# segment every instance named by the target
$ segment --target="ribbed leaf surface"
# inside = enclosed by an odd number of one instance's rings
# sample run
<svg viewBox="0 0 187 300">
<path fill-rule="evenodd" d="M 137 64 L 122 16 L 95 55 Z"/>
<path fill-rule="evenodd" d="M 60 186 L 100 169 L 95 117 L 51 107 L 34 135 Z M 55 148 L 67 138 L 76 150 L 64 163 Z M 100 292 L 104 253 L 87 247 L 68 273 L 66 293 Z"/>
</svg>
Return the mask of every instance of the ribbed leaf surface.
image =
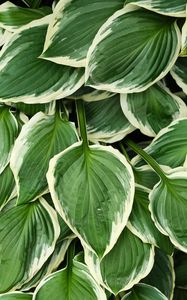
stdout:
<svg viewBox="0 0 187 300">
<path fill-rule="evenodd" d="M 171 74 L 175 80 L 178 86 L 181 87 L 185 94 L 187 94 L 187 57 L 179 57 L 176 62 L 171 71 Z"/>
<path fill-rule="evenodd" d="M 100 27 L 113 13 L 122 8 L 124 4 L 123 0 L 74 0 L 60 0 L 55 8 L 52 19 L 50 22 L 44 46 L 44 52 L 42 55 L 43 58 L 48 59 L 57 63 L 63 64 L 76 67 L 81 67 L 85 66 L 87 52 L 91 43 Z"/>
<path fill-rule="evenodd" d="M 182 118 L 182 119 L 174 121 L 167 127 L 161 130 L 149 146 L 144 149 L 147 153 L 151 155 L 159 164 L 169 166 L 173 168 L 183 165 L 185 161 L 187 152 L 187 134 L 186 136 L 187 128 L 187 118 Z M 133 163 L 137 166 L 144 165 L 145 163 L 138 155 L 133 159 Z"/>
<path fill-rule="evenodd" d="M 156 225 L 162 233 L 168 235 L 174 245 L 181 250 L 187 253 L 187 237 L 185 233 L 187 229 L 187 221 L 186 217 L 187 211 L 187 176 L 186 171 L 179 171 L 176 169 L 171 172 L 171 174 L 167 175 L 167 181 L 160 181 L 154 188 L 151 192 L 149 196 L 150 200 L 150 208 L 152 216 Z"/>
<path fill-rule="evenodd" d="M 154 253 L 153 246 L 144 243 L 127 229 L 124 229 L 117 242 L 110 252 L 103 258 L 101 263 L 95 254 L 89 250 L 85 250 L 85 260 L 88 265 L 91 272 L 94 277 L 106 288 L 113 293 L 117 294 L 121 291 L 130 289 L 133 285 L 137 283 L 149 273 L 152 268 L 154 261 Z"/>
<path fill-rule="evenodd" d="M 22 26 L 27 24 L 37 19 L 43 18 L 46 15 L 51 13 L 51 9 L 49 7 L 45 7 L 38 9 L 33 9 L 25 8 L 17 6 L 12 3 L 8 1 L 0 5 L 0 26 L 3 28 L 13 32 L 17 29 L 18 29 Z"/>
<path fill-rule="evenodd" d="M 166 88 L 161 84 L 155 84 L 149 88 L 145 91 L 140 93 L 126 94 L 121 94 L 121 106 L 124 113 L 126 117 L 132 125 L 140 130 L 144 134 L 150 136 L 154 136 L 163 128 L 169 125 L 172 121 L 181 117 L 187 117 L 187 111 L 186 104 L 178 97 L 173 94 Z"/>
<path fill-rule="evenodd" d="M 169 240 L 165 235 L 161 234 L 159 230 L 156 228 L 151 216 L 150 212 L 148 208 L 149 204 L 148 196 L 150 191 L 140 186 L 137 186 L 136 189 L 134 200 L 133 207 L 129 220 L 129 224 L 128 228 L 143 241 L 143 242 L 148 243 L 155 245 L 159 247 L 167 253 L 170 254 L 173 252 L 173 248 Z"/>
<path fill-rule="evenodd" d="M 0 135 L 1 139 L 0 148 L 0 174 L 1 174 L 7 165 L 8 165 L 12 149 L 16 138 L 18 134 L 18 125 L 16 120 L 14 116 L 10 111 L 8 107 L 0 106 Z"/>
<path fill-rule="evenodd" d="M 152 10 L 158 13 L 171 16 L 181 17 L 185 17 L 186 1 L 187 0 L 168 0 L 170 1 L 162 0 L 127 0 L 127 3 L 132 3 L 138 5 L 147 9 Z"/>
<path fill-rule="evenodd" d="M 167 299 L 172 300 L 175 283 L 175 278 L 174 267 L 173 258 L 170 256 L 168 256 L 163 252 L 158 249 L 156 249 L 155 256 L 155 262 L 153 268 L 146 278 L 143 279 L 143 282 L 155 287 L 159 289 L 167 298 Z"/>
<path fill-rule="evenodd" d="M 130 93 L 143 91 L 163 77 L 168 73 L 178 57 L 180 44 L 180 32 L 173 18 L 163 17 L 152 12 L 127 6 L 114 14 L 100 29 L 96 35 L 90 48 L 87 56 L 86 77 L 86 84 L 94 87 L 98 89 L 107 90 L 119 93 Z"/>
<path fill-rule="evenodd" d="M 59 300 L 72 300 L 76 299 L 95 300 L 107 300 L 104 292 L 96 282 L 90 274 L 88 268 L 83 264 L 74 260 L 72 268 L 68 270 L 68 267 L 65 268 L 57 272 L 50 275 L 40 283 L 36 290 L 34 294 L 33 300 L 44 300 L 48 299 Z"/>
<path fill-rule="evenodd" d="M 32 278 L 35 273 L 39 270 L 54 250 L 55 244 L 59 234 L 59 227 L 55 211 L 48 205 L 44 199 L 40 200 L 28 205 L 23 205 L 11 208 L 0 214 L 0 239 L 1 243 L 0 256 L 0 267 L 1 271 L 0 282 L 0 293 L 3 293 L 21 286 L 24 283 Z"/>
<path fill-rule="evenodd" d="M 88 136 L 91 141 L 98 141 L 107 140 L 107 138 L 109 142 L 115 142 L 124 138 L 128 134 L 134 130 L 134 128 L 128 120 L 123 113 L 121 108 L 120 103 L 119 95 L 116 95 L 110 98 L 100 101 L 95 102 L 85 103 L 86 116 Z"/>
<path fill-rule="evenodd" d="M 73 93 L 85 82 L 83 77 L 84 73 L 84 69 L 75 69 L 68 66 L 62 66 L 39 58 L 42 51 L 48 24 L 50 17 L 46 17 L 34 22 L 31 27 L 29 25 L 23 28 L 19 33 L 15 33 L 8 42 L 4 45 L 0 55 L 0 101 L 5 102 L 9 101 L 14 102 L 37 103 L 46 103 L 56 99 L 65 97 Z"/>
<path fill-rule="evenodd" d="M 72 230 L 81 239 L 82 243 L 97 253 L 101 257 L 107 253 L 114 245 L 127 222 L 132 207 L 134 192 L 134 180 L 132 171 L 124 156 L 111 147 L 99 146 L 92 146 L 85 149 L 82 143 L 76 143 L 55 157 L 51 160 L 49 169 L 47 176 L 50 191 L 56 208 Z"/>
<path fill-rule="evenodd" d="M 56 154 L 60 152 L 72 144 L 77 141 L 77 135 L 73 124 L 61 118 L 61 116 L 57 113 L 53 115 L 46 115 L 40 111 L 27 123 L 24 125 L 20 134 L 16 141 L 11 158 L 11 168 L 14 174 L 16 181 L 18 193 L 18 203 L 27 203 L 42 194 L 47 190 L 47 184 L 46 175 L 48 168 L 50 159 Z"/>
<path fill-rule="evenodd" d="M 157 289 L 151 286 L 143 284 L 140 284 L 135 287 L 134 287 L 132 291 L 130 291 L 127 295 L 122 298 L 122 300 L 158 300 L 168 300 L 164 294 L 163 294 Z"/>
</svg>

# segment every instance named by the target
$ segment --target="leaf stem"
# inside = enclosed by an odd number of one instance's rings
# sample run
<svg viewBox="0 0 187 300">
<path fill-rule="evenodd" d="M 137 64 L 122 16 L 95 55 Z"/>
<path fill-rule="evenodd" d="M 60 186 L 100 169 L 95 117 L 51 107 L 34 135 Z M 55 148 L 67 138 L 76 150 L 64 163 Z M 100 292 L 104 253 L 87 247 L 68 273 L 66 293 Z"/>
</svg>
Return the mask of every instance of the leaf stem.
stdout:
<svg viewBox="0 0 187 300">
<path fill-rule="evenodd" d="M 77 115 L 78 122 L 80 130 L 81 137 L 83 141 L 83 145 L 85 148 L 86 149 L 90 148 L 89 147 L 87 135 L 86 122 L 86 118 L 84 104 L 83 100 L 79 100 L 81 99 L 75 101 L 76 105 Z"/>
<path fill-rule="evenodd" d="M 73 262 L 73 260 L 75 253 L 75 241 L 73 240 L 70 245 L 67 253 L 67 261 L 68 271 L 72 272 L 71 271 Z"/>
<path fill-rule="evenodd" d="M 119 145 L 123 154 L 128 162 L 130 163 L 130 159 L 128 154 L 123 144 L 122 143 L 121 141 L 119 144 Z"/>
<path fill-rule="evenodd" d="M 125 140 L 126 145 L 128 145 L 133 151 L 141 156 L 153 169 L 159 176 L 163 181 L 167 181 L 167 177 L 164 172 L 156 161 L 148 154 L 142 149 L 137 146 L 134 142 L 128 139 Z"/>
</svg>

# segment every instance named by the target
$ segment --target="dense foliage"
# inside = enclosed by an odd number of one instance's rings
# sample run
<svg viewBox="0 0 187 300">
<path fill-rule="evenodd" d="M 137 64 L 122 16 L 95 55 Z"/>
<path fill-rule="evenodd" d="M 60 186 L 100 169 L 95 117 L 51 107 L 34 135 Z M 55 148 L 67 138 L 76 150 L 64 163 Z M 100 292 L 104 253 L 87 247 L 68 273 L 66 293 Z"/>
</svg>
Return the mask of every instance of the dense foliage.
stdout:
<svg viewBox="0 0 187 300">
<path fill-rule="evenodd" d="M 0 186 L 0 300 L 182 300 L 187 299 L 187 109 L 187 37 L 186 0 L 62 0 L 58 1 L 22 0 L 10 2 L 1 2 L 0 11 Z"/>
</svg>

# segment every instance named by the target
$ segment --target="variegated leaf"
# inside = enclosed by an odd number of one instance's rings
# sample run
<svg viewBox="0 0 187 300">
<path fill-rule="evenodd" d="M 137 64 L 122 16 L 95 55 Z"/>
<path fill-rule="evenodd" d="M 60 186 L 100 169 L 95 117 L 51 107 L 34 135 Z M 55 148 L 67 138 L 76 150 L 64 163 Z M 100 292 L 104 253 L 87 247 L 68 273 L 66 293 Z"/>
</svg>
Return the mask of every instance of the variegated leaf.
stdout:
<svg viewBox="0 0 187 300">
<path fill-rule="evenodd" d="M 107 254 L 114 245 L 126 224 L 132 207 L 134 194 L 134 180 L 132 170 L 123 155 L 111 147 L 97 146 L 95 145 L 85 149 L 83 142 L 78 142 L 53 158 L 50 162 L 49 170 L 47 176 L 49 187 L 56 209 L 67 223 L 74 233 L 80 238 L 82 243 L 97 253 L 100 258 Z"/>
<path fill-rule="evenodd" d="M 122 9 L 118 11 L 111 17 L 107 21 L 100 29 L 96 35 L 88 52 L 86 70 L 86 84 L 101 90 L 107 90 L 118 93 L 131 93 L 143 91 L 165 76 L 170 70 L 174 64 L 178 56 L 180 48 L 180 42 L 181 38 L 179 28 L 177 27 L 175 19 L 167 17 L 163 18 L 162 16 L 152 12 L 137 8 L 136 6 L 127 5 Z"/>
</svg>

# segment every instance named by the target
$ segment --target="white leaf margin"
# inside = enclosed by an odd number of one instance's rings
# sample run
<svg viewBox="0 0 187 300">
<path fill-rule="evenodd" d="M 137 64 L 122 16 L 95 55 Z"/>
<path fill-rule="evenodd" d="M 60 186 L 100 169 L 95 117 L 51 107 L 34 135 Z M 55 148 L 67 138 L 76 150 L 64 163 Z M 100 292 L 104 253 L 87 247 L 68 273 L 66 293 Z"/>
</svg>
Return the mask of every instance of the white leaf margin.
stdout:
<svg viewBox="0 0 187 300">
<path fill-rule="evenodd" d="M 107 35 L 111 33 L 111 30 L 109 26 L 119 17 L 127 13 L 140 9 L 140 7 L 134 5 L 128 4 L 125 7 L 119 10 L 110 17 L 109 18 L 101 27 L 95 37 L 88 51 L 86 61 L 85 77 L 85 81 L 86 85 L 89 79 L 90 75 L 97 65 L 97 63 L 96 63 L 90 67 L 89 64 L 90 59 L 92 55 L 92 54 L 99 43 L 107 37 Z M 133 88 L 133 86 L 130 88 L 115 88 L 113 87 L 115 83 L 118 83 L 118 81 L 114 82 L 111 84 L 97 84 L 91 85 L 93 84 L 87 84 L 91 87 L 101 90 L 106 90 L 115 93 L 122 93 L 126 94 L 129 93 L 142 92 L 161 79 L 169 72 L 175 63 L 178 57 L 180 51 L 181 43 L 181 33 L 176 21 L 175 21 L 174 25 L 175 29 L 178 39 L 178 41 L 175 54 L 165 70 L 154 80 L 145 86 L 141 87 Z"/>
<path fill-rule="evenodd" d="M 83 266 L 81 267 L 84 268 L 80 271 L 83 271 L 85 276 L 89 281 L 91 283 L 92 281 L 92 286 L 95 293 L 95 295 L 97 295 L 99 300 L 107 300 L 106 296 L 103 290 L 102 289 L 97 283 L 91 274 L 89 274 L 89 270 L 87 266 L 80 262 L 73 260 L 73 265 Z M 42 280 L 35 290 L 33 296 L 33 300 L 37 300 L 37 294 L 39 291 L 45 284 L 56 276 L 56 274 L 60 273 L 66 269 L 68 267 L 66 267 L 49 275 Z"/>
<path fill-rule="evenodd" d="M 135 188 L 134 175 L 131 167 L 124 156 L 117 150 L 110 146 L 92 145 L 91 148 L 94 149 L 99 149 L 104 151 L 109 152 L 115 156 L 124 166 L 127 170 L 131 177 L 130 178 L 131 183 L 130 185 L 131 189 L 128 194 L 128 195 L 124 209 L 125 212 L 123 216 L 123 221 L 119 220 L 121 216 L 116 216 L 117 222 L 113 222 L 109 244 L 106 247 L 103 257 L 111 250 L 117 241 L 120 234 L 126 225 L 133 205 L 134 196 Z M 50 160 L 49 167 L 48 171 L 46 175 L 48 183 L 50 193 L 53 200 L 54 206 L 70 229 L 71 229 L 80 240 L 84 248 L 84 245 L 92 251 L 94 251 L 91 246 L 87 244 L 76 229 L 76 228 L 71 225 L 66 217 L 55 190 L 55 184 L 56 180 L 54 175 L 56 166 L 60 158 L 65 154 L 74 148 L 82 145 L 82 141 L 75 143 L 63 151 L 56 155 Z"/>
<path fill-rule="evenodd" d="M 138 129 L 144 134 L 150 137 L 154 137 L 157 135 L 152 128 L 148 123 L 144 124 L 142 123 L 140 119 L 136 118 L 135 114 L 129 109 L 129 106 L 127 101 L 128 97 L 128 94 L 120 94 L 120 102 L 122 110 L 124 114 L 129 121 L 134 127 Z M 176 119 L 181 119 L 179 118 L 187 117 L 187 107 L 184 101 L 179 97 L 171 92 L 167 87 L 160 83 L 159 84 L 161 88 L 168 94 L 171 96 L 177 105 L 178 107 L 178 112 L 177 112 L 172 116 L 173 118 L 172 122 L 173 121 Z"/>
<path fill-rule="evenodd" d="M 92 256 L 92 251 L 91 251 L 86 247 L 84 247 L 85 261 L 89 268 L 90 272 L 97 282 L 102 286 L 112 293 L 114 293 L 104 280 L 102 278 L 99 259 L 96 259 L 94 264 L 94 260 Z M 136 277 L 128 282 L 118 293 L 125 291 L 131 288 L 141 280 L 147 276 L 149 274 L 153 267 L 154 263 L 155 252 L 155 248 L 154 245 L 150 245 L 150 252 L 149 259 L 147 263 L 147 267 L 145 268 L 144 272 L 140 272 Z M 142 240 L 141 241 L 143 244 Z"/>
</svg>

